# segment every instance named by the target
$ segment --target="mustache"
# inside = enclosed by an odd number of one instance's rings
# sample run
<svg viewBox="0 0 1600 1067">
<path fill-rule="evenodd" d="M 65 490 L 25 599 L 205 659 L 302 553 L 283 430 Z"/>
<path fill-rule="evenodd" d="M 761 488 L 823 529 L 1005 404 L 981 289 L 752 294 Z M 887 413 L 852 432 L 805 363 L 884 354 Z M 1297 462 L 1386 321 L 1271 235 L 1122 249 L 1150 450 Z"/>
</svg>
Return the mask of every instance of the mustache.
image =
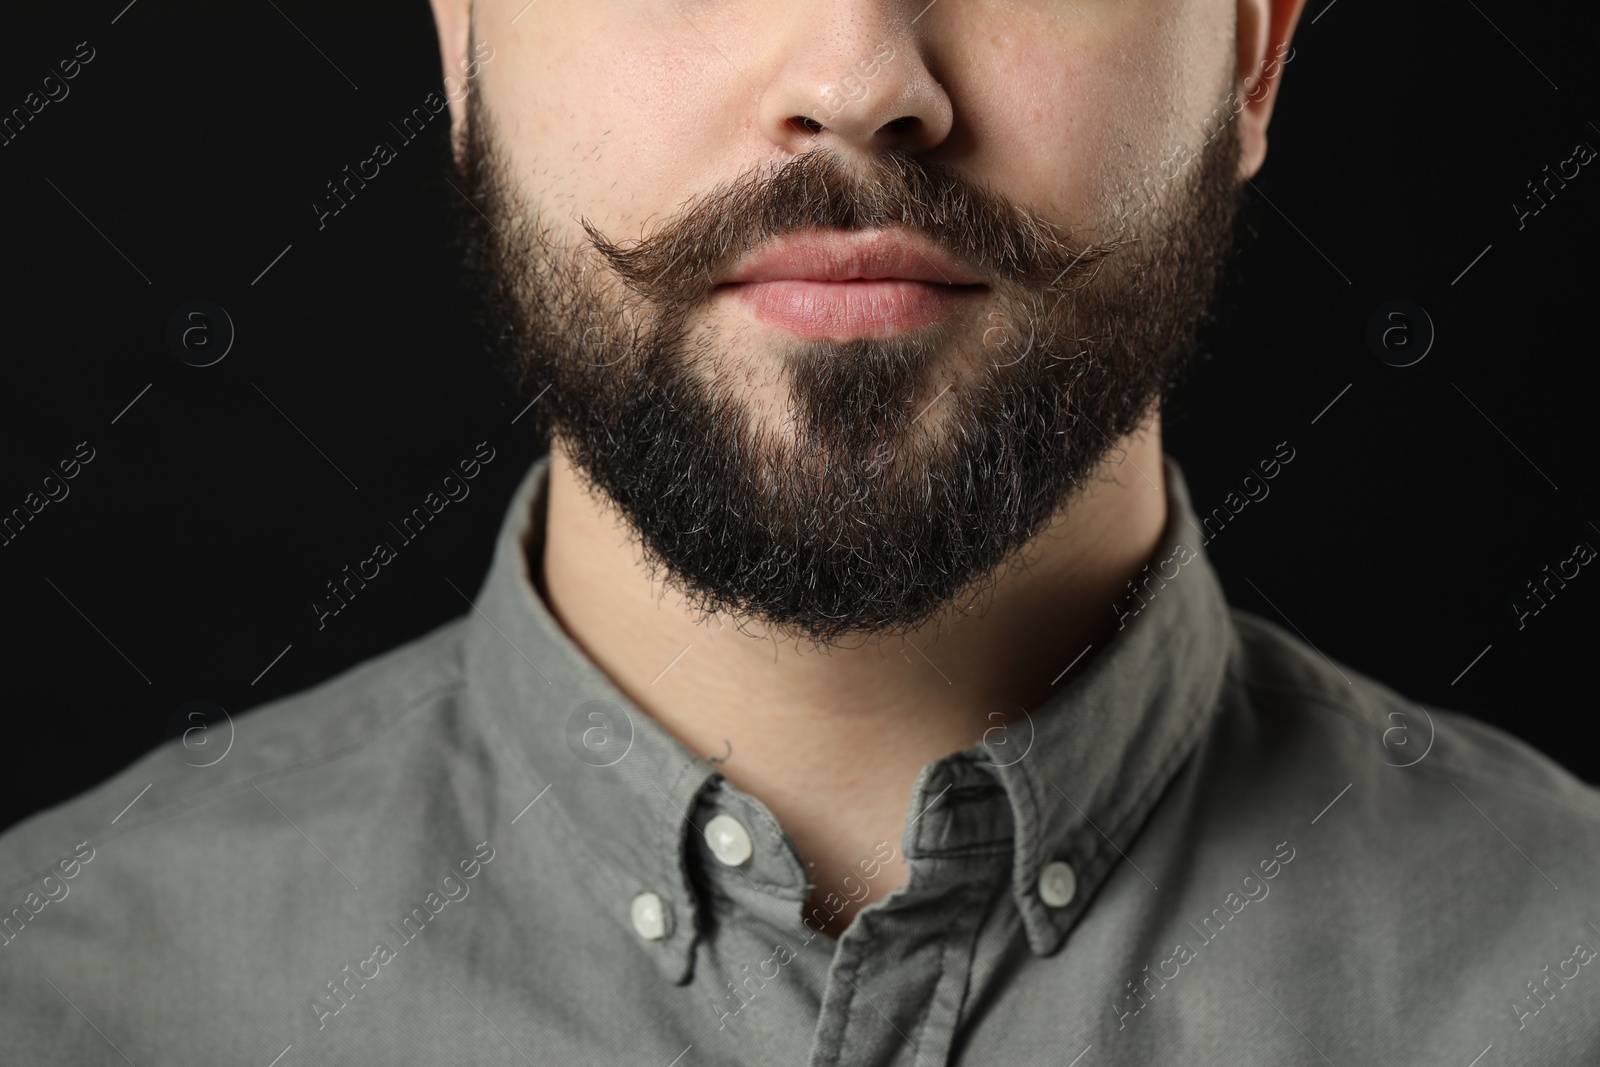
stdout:
<svg viewBox="0 0 1600 1067">
<path fill-rule="evenodd" d="M 899 225 L 917 230 L 965 260 L 1003 289 L 1046 295 L 1076 288 L 1093 275 L 1100 263 L 1131 242 L 1125 222 L 1117 234 L 1096 242 L 1080 242 L 1048 221 L 938 163 L 924 162 L 901 150 L 885 151 L 854 167 L 829 148 L 800 153 L 768 173 L 757 169 L 692 200 L 665 220 L 650 236 L 614 243 L 587 218 L 579 220 L 591 244 L 629 290 L 665 306 L 683 308 L 706 296 L 735 260 L 773 238 L 805 229 L 868 229 Z"/>
</svg>

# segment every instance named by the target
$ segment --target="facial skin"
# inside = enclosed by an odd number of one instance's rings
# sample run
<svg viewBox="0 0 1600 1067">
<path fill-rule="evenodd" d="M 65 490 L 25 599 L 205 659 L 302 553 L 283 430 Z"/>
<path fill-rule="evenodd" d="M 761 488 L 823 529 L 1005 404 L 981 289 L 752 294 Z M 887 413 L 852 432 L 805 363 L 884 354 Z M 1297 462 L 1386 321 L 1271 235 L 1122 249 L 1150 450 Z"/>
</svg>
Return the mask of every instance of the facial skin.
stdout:
<svg viewBox="0 0 1600 1067">
<path fill-rule="evenodd" d="M 982 735 L 993 695 L 1036 707 L 1040 685 L 1002 681 L 994 670 L 1050 678 L 1061 645 L 1100 639 L 1110 597 L 1153 546 L 1163 520 L 1156 408 L 1205 303 L 1227 236 L 1236 185 L 1260 168 L 1283 54 L 1304 0 L 773 0 L 433 0 L 447 72 L 459 69 L 475 44 L 494 48 L 466 98 L 451 101 L 458 156 L 471 166 L 463 187 L 481 210 L 474 240 L 516 362 L 554 435 L 545 580 L 557 616 L 621 686 L 698 752 L 735 746 L 726 776 L 768 802 L 827 885 L 829 821 L 800 802 L 801 794 L 848 797 L 858 837 L 895 840 L 916 769 Z M 803 338 L 759 318 L 714 282 L 762 238 L 805 221 L 837 228 L 886 223 L 899 202 L 905 222 L 963 260 L 979 279 L 938 323 L 905 334 Z M 880 683 L 840 639 L 941 633 L 949 694 L 894 677 Z M 809 638 L 835 653 L 821 666 L 783 656 L 763 675 L 732 645 L 709 667 L 707 611 L 763 634 Z M 857 729 L 897 738 L 894 759 L 842 769 L 837 754 Z M 699 645 L 660 687 L 651 677 L 687 637 Z M 602 512 L 643 545 L 637 556 L 604 538 Z M 957 605 L 988 585 L 992 611 L 968 621 Z M 800 729 L 831 715 L 825 761 Z M 1027 548 L 1034 567 L 1019 579 L 998 565 Z M 1143 479 L 1100 486 L 1130 456 Z M 1217 130 L 1230 88 L 1244 106 Z"/>
<path fill-rule="evenodd" d="M 519 175 L 544 167 L 540 144 L 512 132 L 522 117 L 497 121 L 482 92 L 470 96 L 462 159 L 473 246 L 526 388 L 543 398 L 540 415 L 591 487 L 614 502 L 641 535 L 649 564 L 707 614 L 721 611 L 824 643 L 845 635 L 907 632 L 986 580 L 1033 538 L 1171 382 L 1211 293 L 1230 232 L 1236 195 L 1237 128 L 1223 120 L 1194 154 L 1160 156 L 1129 176 L 1097 127 L 1091 150 L 1064 154 L 1084 175 L 1073 201 L 1042 190 L 1049 212 L 1019 206 L 949 149 L 958 129 L 920 51 L 885 24 L 882 38 L 847 70 L 840 90 L 823 87 L 821 105 L 779 120 L 787 135 L 805 138 L 785 160 L 759 159 L 686 199 L 641 240 L 619 242 L 605 193 L 594 217 L 583 203 L 577 235 Z M 749 292 L 780 291 L 770 302 L 790 306 L 821 287 L 726 285 L 774 237 L 802 231 L 876 232 L 900 226 L 955 257 L 941 264 L 925 253 L 940 284 L 901 286 L 938 293 L 946 312 L 916 324 L 759 321 Z M 852 111 L 870 111 L 877 80 L 898 114 L 886 142 L 856 152 L 848 142 Z M 1225 52 L 1210 81 L 1213 102 L 1232 85 L 1233 56 Z M 1143 49 L 1165 64 L 1161 37 Z M 837 146 L 817 134 L 843 130 Z M 739 22 L 739 4 L 718 15 Z"/>
<path fill-rule="evenodd" d="M 825 149 L 802 153 L 771 177 L 739 183 L 697 200 L 647 241 L 624 250 L 597 237 L 606 264 L 552 247 L 539 211 L 516 192 L 511 169 L 485 135 L 493 126 L 480 98 L 472 98 L 462 183 L 480 210 L 466 216 L 487 289 L 512 339 L 512 362 L 592 488 L 616 503 L 642 537 L 652 567 L 708 613 L 726 611 L 819 642 L 910 630 L 985 580 L 1029 541 L 1087 478 L 1117 438 L 1133 430 L 1175 372 L 1212 290 L 1233 217 L 1235 140 L 1229 125 L 1175 182 L 1171 224 L 1129 241 L 1063 242 L 1046 226 L 939 167 L 888 153 L 853 172 Z M 843 231 L 909 224 L 958 249 L 992 285 L 966 284 L 948 320 L 884 336 L 878 323 L 841 328 L 842 337 L 793 338 L 786 327 L 758 323 L 718 279 L 727 261 L 802 223 Z M 610 274 L 626 279 L 627 303 L 592 283 Z M 778 396 L 754 398 L 750 381 L 771 374 Z M 1114 282 L 1096 275 L 1112 256 L 1120 259 Z"/>
</svg>

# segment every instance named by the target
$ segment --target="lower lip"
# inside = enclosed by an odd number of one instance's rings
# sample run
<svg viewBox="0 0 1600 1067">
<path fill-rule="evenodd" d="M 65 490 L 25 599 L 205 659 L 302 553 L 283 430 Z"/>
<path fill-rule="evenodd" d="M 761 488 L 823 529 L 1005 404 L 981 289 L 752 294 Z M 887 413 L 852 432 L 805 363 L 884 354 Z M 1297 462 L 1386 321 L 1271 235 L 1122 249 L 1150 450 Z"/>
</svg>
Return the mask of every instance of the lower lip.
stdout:
<svg viewBox="0 0 1600 1067">
<path fill-rule="evenodd" d="M 756 317 L 807 339 L 843 340 L 886 337 L 920 328 L 951 315 L 965 298 L 986 288 L 980 285 L 952 285 L 904 279 L 860 279 L 844 281 L 788 280 L 731 284 L 721 287 L 743 303 Z"/>
</svg>

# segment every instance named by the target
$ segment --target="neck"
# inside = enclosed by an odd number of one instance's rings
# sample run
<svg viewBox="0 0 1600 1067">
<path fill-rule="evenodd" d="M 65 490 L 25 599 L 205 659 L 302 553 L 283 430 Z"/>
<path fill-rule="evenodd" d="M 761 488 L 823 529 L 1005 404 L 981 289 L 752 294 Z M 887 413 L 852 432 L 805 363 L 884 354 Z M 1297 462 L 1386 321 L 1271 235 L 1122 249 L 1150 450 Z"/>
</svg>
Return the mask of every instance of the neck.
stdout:
<svg viewBox="0 0 1600 1067">
<path fill-rule="evenodd" d="M 975 745 L 995 723 L 991 712 L 1039 707 L 1057 686 L 1053 682 L 1086 646 L 1102 647 L 1116 627 L 1112 605 L 1155 549 L 1167 517 L 1158 419 L 1120 442 L 1087 485 L 1022 552 L 1027 566 L 1009 569 L 978 604 L 955 603 L 923 627 L 903 637 L 870 638 L 819 651 L 772 638 L 755 623 L 697 616 L 672 589 L 650 578 L 636 538 L 609 500 L 585 488 L 559 441 L 552 448 L 540 593 L 569 635 L 628 697 L 699 757 L 727 757 L 717 768 L 733 785 L 765 803 L 788 832 L 810 871 L 829 934 L 836 937 L 858 909 L 904 882 L 906 869 L 899 849 L 912 787 L 924 763 Z M 896 856 L 870 880 L 865 898 L 848 901 L 845 879 L 860 887 L 860 861 L 873 858 L 875 846 Z"/>
</svg>

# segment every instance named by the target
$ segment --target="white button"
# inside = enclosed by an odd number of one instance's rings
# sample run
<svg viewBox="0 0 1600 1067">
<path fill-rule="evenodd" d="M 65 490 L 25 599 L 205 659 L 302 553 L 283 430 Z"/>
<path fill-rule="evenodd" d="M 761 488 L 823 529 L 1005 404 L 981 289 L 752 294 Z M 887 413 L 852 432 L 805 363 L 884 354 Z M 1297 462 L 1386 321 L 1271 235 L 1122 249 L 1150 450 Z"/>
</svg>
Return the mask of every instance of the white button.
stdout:
<svg viewBox="0 0 1600 1067">
<path fill-rule="evenodd" d="M 1044 866 L 1039 877 L 1038 890 L 1041 900 L 1047 905 L 1053 908 L 1063 907 L 1071 902 L 1076 893 L 1076 877 L 1073 869 L 1067 862 L 1055 861 Z"/>
<path fill-rule="evenodd" d="M 719 814 L 711 819 L 705 828 L 705 837 L 714 854 L 725 865 L 737 867 L 749 860 L 753 853 L 753 845 L 749 834 L 739 821 L 726 814 Z"/>
<path fill-rule="evenodd" d="M 665 934 L 665 914 L 663 904 L 659 896 L 653 892 L 646 891 L 633 898 L 631 909 L 631 916 L 634 927 L 639 936 L 647 940 L 661 940 Z"/>
</svg>

